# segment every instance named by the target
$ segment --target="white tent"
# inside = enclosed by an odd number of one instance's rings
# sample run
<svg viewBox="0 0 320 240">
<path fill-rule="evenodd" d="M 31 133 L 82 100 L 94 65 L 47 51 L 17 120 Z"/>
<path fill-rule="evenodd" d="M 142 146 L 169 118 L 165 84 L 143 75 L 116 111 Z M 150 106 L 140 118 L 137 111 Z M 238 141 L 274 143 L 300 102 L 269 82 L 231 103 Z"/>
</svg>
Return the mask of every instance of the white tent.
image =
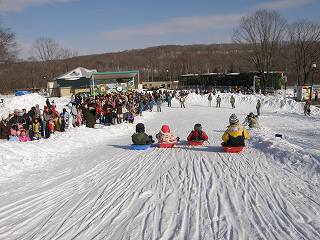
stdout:
<svg viewBox="0 0 320 240">
<path fill-rule="evenodd" d="M 78 68 L 72 70 L 55 78 L 55 80 L 61 79 L 62 80 L 77 80 L 83 77 L 86 78 L 91 78 L 92 74 L 97 72 L 97 70 L 93 69 L 94 70 L 90 70 L 82 67 L 78 67 Z"/>
</svg>

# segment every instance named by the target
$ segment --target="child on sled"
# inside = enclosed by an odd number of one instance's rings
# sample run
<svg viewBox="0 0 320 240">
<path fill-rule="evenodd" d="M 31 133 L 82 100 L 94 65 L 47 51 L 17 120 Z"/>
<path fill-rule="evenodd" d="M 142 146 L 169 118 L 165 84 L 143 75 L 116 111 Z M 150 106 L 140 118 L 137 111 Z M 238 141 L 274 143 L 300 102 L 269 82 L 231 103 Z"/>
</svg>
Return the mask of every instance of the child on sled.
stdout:
<svg viewBox="0 0 320 240">
<path fill-rule="evenodd" d="M 177 143 L 179 140 L 179 138 L 174 136 L 171 132 L 170 127 L 167 125 L 163 125 L 159 133 L 155 135 L 158 141 L 158 143 Z"/>
<path fill-rule="evenodd" d="M 191 132 L 187 138 L 188 141 L 191 142 L 203 142 L 208 141 L 208 137 L 206 133 L 202 130 L 202 125 L 198 123 L 194 125 L 194 130 L 192 131 Z"/>
</svg>

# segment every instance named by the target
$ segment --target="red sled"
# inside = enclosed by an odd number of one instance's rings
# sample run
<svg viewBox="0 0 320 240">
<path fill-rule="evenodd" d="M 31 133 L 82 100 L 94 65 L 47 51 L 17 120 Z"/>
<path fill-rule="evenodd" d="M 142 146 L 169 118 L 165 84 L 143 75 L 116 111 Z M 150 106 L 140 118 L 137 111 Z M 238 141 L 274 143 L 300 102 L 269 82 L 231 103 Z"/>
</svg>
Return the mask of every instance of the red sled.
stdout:
<svg viewBox="0 0 320 240">
<path fill-rule="evenodd" d="M 172 143 L 159 143 L 159 148 L 171 148 L 175 147 L 176 143 L 176 142 Z"/>
<path fill-rule="evenodd" d="M 221 144 L 223 148 L 224 152 L 233 153 L 239 153 L 243 151 L 244 147 L 244 146 L 231 147 L 229 146 L 223 146 L 223 144 Z"/>
<path fill-rule="evenodd" d="M 197 146 L 202 146 L 206 143 L 204 142 L 198 142 L 192 141 L 188 141 L 188 145 Z"/>
</svg>

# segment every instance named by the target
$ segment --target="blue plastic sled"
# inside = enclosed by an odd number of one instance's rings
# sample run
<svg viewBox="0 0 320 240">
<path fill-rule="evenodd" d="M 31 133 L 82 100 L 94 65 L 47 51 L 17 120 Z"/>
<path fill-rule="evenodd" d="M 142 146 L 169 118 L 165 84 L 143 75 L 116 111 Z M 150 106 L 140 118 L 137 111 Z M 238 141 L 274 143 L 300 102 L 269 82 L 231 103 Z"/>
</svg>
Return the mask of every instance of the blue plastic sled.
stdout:
<svg viewBox="0 0 320 240">
<path fill-rule="evenodd" d="M 146 150 L 150 148 L 152 146 L 150 145 L 131 145 L 131 149 L 136 150 Z"/>
</svg>

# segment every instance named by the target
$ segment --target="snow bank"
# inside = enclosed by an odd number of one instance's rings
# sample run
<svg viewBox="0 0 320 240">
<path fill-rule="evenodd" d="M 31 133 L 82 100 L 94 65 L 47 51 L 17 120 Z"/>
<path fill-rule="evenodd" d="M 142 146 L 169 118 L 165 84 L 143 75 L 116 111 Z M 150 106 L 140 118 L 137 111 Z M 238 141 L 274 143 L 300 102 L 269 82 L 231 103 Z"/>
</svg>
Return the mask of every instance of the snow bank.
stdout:
<svg viewBox="0 0 320 240">
<path fill-rule="evenodd" d="M 277 162 L 281 168 L 293 169 L 301 174 L 301 176 L 307 180 L 318 181 L 319 177 L 320 169 L 320 151 L 312 148 L 308 148 L 307 144 L 303 147 L 295 144 L 289 141 L 286 137 L 282 138 L 276 138 L 273 133 L 272 129 L 265 128 L 258 131 L 252 131 L 251 133 L 254 137 L 251 138 L 249 142 L 249 146 L 258 150 L 264 153 L 266 157 L 266 161 L 270 161 L 272 160 Z"/>
<path fill-rule="evenodd" d="M 101 125 L 96 125 L 96 129 L 90 129 L 83 126 L 78 128 L 74 128 L 62 133 L 57 132 L 48 139 L 23 143 L 17 142 L 11 142 L 4 140 L 0 140 L 0 150 L 1 154 L 0 159 L 0 181 L 24 171 L 43 167 L 60 158 L 73 158 L 72 154 L 76 154 L 85 153 L 87 148 L 93 148 L 98 144 L 109 142 L 117 137 L 125 135 L 131 135 L 135 130 L 135 124 L 128 124 L 124 123 L 120 125 L 110 126 L 106 127 Z M 0 117 L 8 117 L 9 112 L 12 112 L 15 108 L 20 109 L 24 108 L 28 110 L 37 103 L 42 110 L 47 98 L 36 93 L 22 96 L 6 95 L 1 96 L 5 101 L 5 107 L 0 108 Z M 51 103 L 53 99 L 59 112 L 70 102 L 70 97 L 65 97 L 61 98 L 49 98 Z M 144 112 L 142 117 L 136 117 L 134 122 L 144 122 L 151 118 L 153 114 L 148 112 Z"/>
<path fill-rule="evenodd" d="M 114 139 L 121 136 L 126 135 L 130 136 L 135 130 L 135 124 L 123 123 L 119 125 L 109 126 L 97 125 L 95 129 L 87 128 L 84 126 L 70 129 L 65 132 L 57 132 L 48 139 L 42 139 L 38 141 L 24 142 L 26 143 L 16 142 L 12 142 L 4 140 L 0 140 L 0 150 L 1 154 L 0 161 L 0 181 L 24 171 L 45 167 L 55 161 L 62 159 L 73 159 L 86 153 L 89 149 L 93 149 L 100 144 L 111 144 Z M 154 114 L 149 112 L 144 112 L 142 117 L 136 117 L 134 122 L 147 122 Z"/>
<path fill-rule="evenodd" d="M 21 96 L 7 95 L 0 95 L 0 98 L 4 99 L 5 105 L 5 107 L 0 107 L 0 117 L 4 118 L 8 117 L 9 113 L 14 111 L 14 109 L 23 109 L 30 110 L 32 106 L 35 106 L 35 104 L 39 104 L 41 110 L 42 108 L 43 110 L 43 106 L 46 105 L 46 97 L 43 96 L 36 93 L 32 94 L 30 94 Z M 62 108 L 70 102 L 70 97 L 63 97 L 61 98 L 49 98 L 51 103 L 52 100 L 54 100 L 58 110 L 62 112 Z"/>
<path fill-rule="evenodd" d="M 222 100 L 222 105 L 225 104 L 231 105 L 229 101 L 232 94 L 235 98 L 235 104 L 239 106 L 244 103 L 249 104 L 256 105 L 258 98 L 261 102 L 261 108 L 263 109 L 267 108 L 273 112 L 282 112 L 303 114 L 303 110 L 304 102 L 296 102 L 294 99 L 285 97 L 280 95 L 271 96 L 257 95 L 247 95 L 239 94 L 223 93 L 219 93 Z M 208 102 L 208 95 L 200 95 L 192 93 L 186 98 L 186 103 L 191 104 L 199 104 L 207 106 Z M 320 115 L 320 109 L 311 105 L 311 115 Z M 215 104 L 217 95 L 213 96 L 213 104 Z"/>
</svg>

